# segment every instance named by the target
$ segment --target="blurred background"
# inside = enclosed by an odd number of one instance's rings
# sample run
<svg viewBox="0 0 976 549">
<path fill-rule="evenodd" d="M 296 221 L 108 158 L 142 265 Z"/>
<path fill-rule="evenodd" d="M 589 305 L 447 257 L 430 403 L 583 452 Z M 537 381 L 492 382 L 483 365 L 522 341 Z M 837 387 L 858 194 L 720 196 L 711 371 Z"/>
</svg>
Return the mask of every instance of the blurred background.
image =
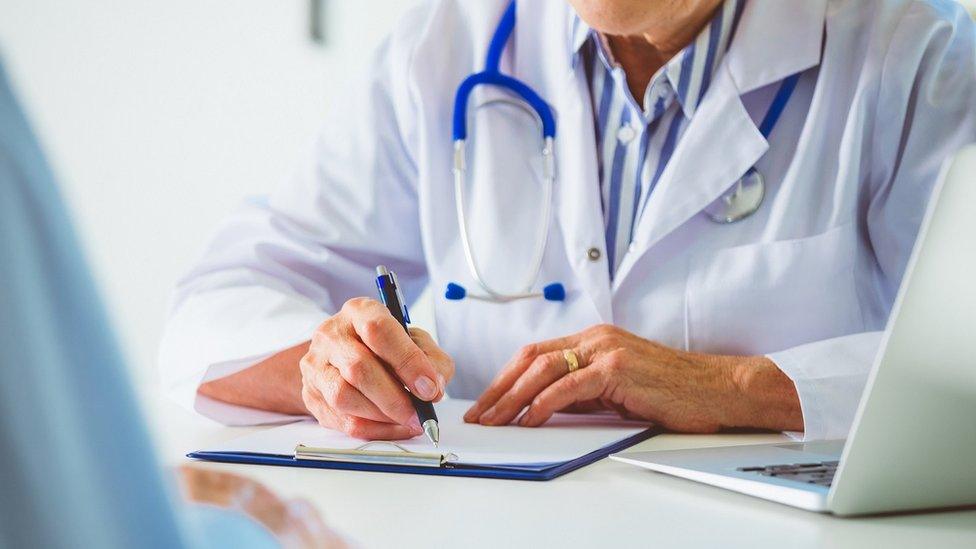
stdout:
<svg viewBox="0 0 976 549">
<path fill-rule="evenodd" d="M 157 346 L 175 281 L 193 262 L 219 221 L 247 195 L 265 193 L 286 179 L 320 125 L 331 98 L 360 68 L 411 1 L 399 0 L 71 0 L 0 0 L 0 50 L 18 93 L 59 178 L 132 367 L 133 378 L 144 395 L 155 390 Z"/>
<path fill-rule="evenodd" d="M 334 94 L 361 69 L 370 52 L 414 0 L 0 0 L 0 47 L 14 84 L 56 171 L 126 351 L 135 384 L 145 399 L 155 399 L 156 351 L 172 287 L 195 258 L 220 219 L 247 195 L 264 193 L 285 180 L 316 131 Z M 432 330 L 428 299 L 412 310 L 417 324 Z M 974 11 L 976 0 L 963 0 Z"/>
</svg>

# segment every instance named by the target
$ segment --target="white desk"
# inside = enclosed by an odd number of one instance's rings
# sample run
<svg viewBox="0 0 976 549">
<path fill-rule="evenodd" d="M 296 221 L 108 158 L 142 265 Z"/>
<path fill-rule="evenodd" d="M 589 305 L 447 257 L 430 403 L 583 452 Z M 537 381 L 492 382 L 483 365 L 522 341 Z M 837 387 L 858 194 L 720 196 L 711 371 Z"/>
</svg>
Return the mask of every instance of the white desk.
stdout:
<svg viewBox="0 0 976 549">
<path fill-rule="evenodd" d="M 929 548 L 976 547 L 976 510 L 838 520 L 605 460 L 551 481 L 538 482 L 420 476 L 224 464 L 203 464 L 252 476 L 286 496 L 307 498 L 319 508 L 329 525 L 365 547 L 595 547 L 833 547 L 924 547 Z M 201 419 L 160 398 L 149 411 L 166 463 L 185 463 L 184 454 L 249 432 L 256 428 L 228 428 Z M 662 449 L 775 441 L 783 438 L 777 435 L 723 435 L 707 436 L 661 435 L 636 446 L 640 449 Z"/>
</svg>

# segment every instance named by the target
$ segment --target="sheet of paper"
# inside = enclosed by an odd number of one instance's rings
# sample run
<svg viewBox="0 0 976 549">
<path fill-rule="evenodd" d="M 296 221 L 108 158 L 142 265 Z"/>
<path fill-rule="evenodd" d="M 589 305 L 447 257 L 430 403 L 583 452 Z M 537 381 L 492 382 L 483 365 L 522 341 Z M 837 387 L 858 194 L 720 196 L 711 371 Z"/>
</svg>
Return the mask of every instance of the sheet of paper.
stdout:
<svg viewBox="0 0 976 549">
<path fill-rule="evenodd" d="M 650 424 L 619 419 L 615 414 L 557 414 L 543 426 L 535 428 L 513 426 L 491 427 L 468 424 L 463 421 L 463 415 L 473 401 L 447 399 L 435 405 L 439 421 L 441 438 L 439 452 L 451 452 L 457 455 L 459 463 L 484 465 L 553 463 L 569 461 L 639 433 L 648 428 Z M 235 440 L 208 451 L 228 451 L 286 455 L 293 455 L 297 443 L 315 447 L 351 449 L 361 445 L 365 442 L 322 427 L 311 420 L 299 422 L 258 432 Z M 398 443 L 412 451 L 431 452 L 435 449 L 424 436 Z"/>
</svg>

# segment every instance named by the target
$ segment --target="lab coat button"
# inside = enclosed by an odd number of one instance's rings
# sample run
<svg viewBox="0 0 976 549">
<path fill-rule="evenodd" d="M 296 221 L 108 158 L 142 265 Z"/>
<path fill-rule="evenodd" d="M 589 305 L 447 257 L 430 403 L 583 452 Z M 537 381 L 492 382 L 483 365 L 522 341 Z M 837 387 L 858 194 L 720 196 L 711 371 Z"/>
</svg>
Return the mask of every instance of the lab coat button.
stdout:
<svg viewBox="0 0 976 549">
<path fill-rule="evenodd" d="M 602 254 L 599 248 L 594 247 L 587 249 L 587 255 L 588 259 L 592 262 L 596 262 L 600 260 Z"/>
</svg>

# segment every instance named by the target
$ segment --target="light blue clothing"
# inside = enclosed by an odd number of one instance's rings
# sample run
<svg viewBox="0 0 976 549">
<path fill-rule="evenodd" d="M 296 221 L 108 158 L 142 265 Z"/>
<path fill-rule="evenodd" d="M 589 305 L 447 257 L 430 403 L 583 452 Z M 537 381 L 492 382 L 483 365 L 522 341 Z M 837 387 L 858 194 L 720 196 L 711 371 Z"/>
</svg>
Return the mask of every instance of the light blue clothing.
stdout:
<svg viewBox="0 0 976 549">
<path fill-rule="evenodd" d="M 239 518 L 219 520 L 212 511 L 193 515 L 186 525 L 172 505 L 164 479 L 145 430 L 119 352 L 52 175 L 27 122 L 14 97 L 0 61 L 0 547 L 174 548 L 204 545 L 192 541 L 198 538 L 216 546 L 221 539 L 233 539 L 236 547 L 269 547 L 269 534 L 248 536 L 250 543 L 240 543 L 241 532 L 254 532 Z"/>
<path fill-rule="evenodd" d="M 209 505 L 192 505 L 183 508 L 184 526 L 188 537 L 193 541 L 192 545 L 193 549 L 265 549 L 271 547 L 278 547 L 278 544 L 267 529 L 255 521 L 248 519 L 238 511 Z"/>
<path fill-rule="evenodd" d="M 589 82 L 595 120 L 608 263 L 612 277 L 629 248 L 642 207 L 661 176 L 731 42 L 745 0 L 726 0 L 695 39 L 654 75 L 646 88 L 641 103 L 635 99 L 629 89 L 624 71 L 615 61 L 605 41 L 577 17 L 574 23 L 574 55 L 582 56 Z"/>
</svg>

